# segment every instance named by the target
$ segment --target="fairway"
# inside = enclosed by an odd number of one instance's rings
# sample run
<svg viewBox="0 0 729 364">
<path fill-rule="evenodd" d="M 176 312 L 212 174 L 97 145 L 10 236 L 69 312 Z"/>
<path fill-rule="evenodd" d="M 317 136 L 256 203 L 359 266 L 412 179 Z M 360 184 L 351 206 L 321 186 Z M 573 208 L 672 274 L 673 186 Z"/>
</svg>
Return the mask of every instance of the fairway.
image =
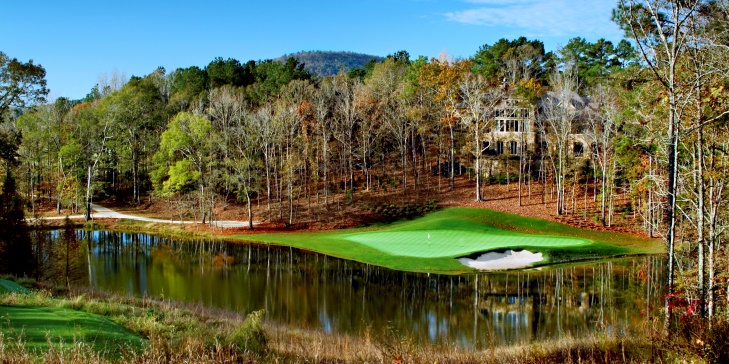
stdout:
<svg viewBox="0 0 729 364">
<path fill-rule="evenodd" d="M 458 257 L 474 253 L 515 247 L 524 248 L 530 247 L 545 248 L 566 247 L 584 245 L 590 242 L 586 240 L 576 238 L 556 237 L 522 234 L 495 229 L 490 229 L 486 231 L 441 230 L 395 231 L 372 232 L 353 234 L 343 234 L 338 236 L 343 239 L 362 244 L 392 255 L 426 258 L 449 257 Z"/>
<path fill-rule="evenodd" d="M 108 319 L 101 316 L 70 309 L 51 307 L 29 307 L 0 305 L 0 331 L 7 339 L 15 339 L 21 336 L 27 348 L 41 350 L 47 350 L 49 346 L 48 341 L 58 344 L 60 340 L 66 345 L 80 340 L 93 346 L 96 350 L 109 353 L 113 355 L 118 354 L 125 349 L 138 350 L 144 345 L 144 340 L 130 332 L 122 326 Z"/>
</svg>

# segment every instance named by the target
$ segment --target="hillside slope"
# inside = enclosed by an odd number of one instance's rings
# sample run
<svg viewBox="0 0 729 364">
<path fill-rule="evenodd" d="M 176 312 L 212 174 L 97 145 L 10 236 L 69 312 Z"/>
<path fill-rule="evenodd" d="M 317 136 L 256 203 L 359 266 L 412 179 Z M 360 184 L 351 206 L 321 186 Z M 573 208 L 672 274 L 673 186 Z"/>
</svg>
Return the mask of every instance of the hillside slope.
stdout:
<svg viewBox="0 0 729 364">
<path fill-rule="evenodd" d="M 290 57 L 293 57 L 305 64 L 305 69 L 310 72 L 320 76 L 329 76 L 337 74 L 342 69 L 348 71 L 355 68 L 361 68 L 372 59 L 379 61 L 384 58 L 378 56 L 349 52 L 321 51 L 308 51 L 284 55 L 276 60 L 283 61 Z"/>
</svg>

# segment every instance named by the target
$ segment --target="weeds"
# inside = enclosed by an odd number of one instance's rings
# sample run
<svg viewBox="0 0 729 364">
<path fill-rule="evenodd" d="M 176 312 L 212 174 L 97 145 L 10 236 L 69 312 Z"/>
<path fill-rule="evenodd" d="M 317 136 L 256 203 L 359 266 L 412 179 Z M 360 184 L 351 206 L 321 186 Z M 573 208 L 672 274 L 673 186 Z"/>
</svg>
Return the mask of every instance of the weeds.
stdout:
<svg viewBox="0 0 729 364">
<path fill-rule="evenodd" d="M 241 325 L 234 329 L 228 338 L 228 342 L 234 345 L 243 353 L 249 352 L 258 355 L 262 355 L 266 353 L 267 349 L 267 337 L 264 330 L 262 321 L 265 314 L 265 310 L 259 310 L 250 313 Z"/>
</svg>

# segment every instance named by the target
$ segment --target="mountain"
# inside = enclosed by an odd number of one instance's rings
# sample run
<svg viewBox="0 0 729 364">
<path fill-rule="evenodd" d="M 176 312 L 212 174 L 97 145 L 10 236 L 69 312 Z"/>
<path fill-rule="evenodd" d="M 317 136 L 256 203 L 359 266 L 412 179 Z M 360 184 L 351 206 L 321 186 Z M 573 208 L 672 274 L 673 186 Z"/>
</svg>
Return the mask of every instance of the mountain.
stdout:
<svg viewBox="0 0 729 364">
<path fill-rule="evenodd" d="M 290 57 L 296 58 L 301 63 L 305 63 L 305 69 L 310 72 L 320 76 L 328 76 L 337 74 L 342 67 L 346 71 L 356 68 L 361 68 L 372 59 L 379 61 L 383 60 L 383 57 L 357 53 L 351 52 L 317 51 L 310 51 L 306 52 L 300 52 L 292 54 L 288 54 L 276 59 L 283 62 Z"/>
</svg>

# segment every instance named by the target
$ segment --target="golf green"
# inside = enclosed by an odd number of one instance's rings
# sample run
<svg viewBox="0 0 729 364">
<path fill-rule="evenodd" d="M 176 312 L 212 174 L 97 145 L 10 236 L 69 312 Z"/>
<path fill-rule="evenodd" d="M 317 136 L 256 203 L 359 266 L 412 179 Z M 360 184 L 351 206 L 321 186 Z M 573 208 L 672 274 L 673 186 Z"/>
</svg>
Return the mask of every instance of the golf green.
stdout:
<svg viewBox="0 0 729 364">
<path fill-rule="evenodd" d="M 61 341 L 66 344 L 73 343 L 75 339 L 91 344 L 96 350 L 114 355 L 126 349 L 133 350 L 141 349 L 145 341 L 122 326 L 104 317 L 75 310 L 55 307 L 33 307 L 0 305 L 0 330 L 6 338 L 22 338 L 26 347 L 34 349 L 47 350 L 50 342 L 57 344 Z"/>
<path fill-rule="evenodd" d="M 531 235 L 492 229 L 485 231 L 439 230 L 395 231 L 369 232 L 337 235 L 343 239 L 362 244 L 392 255 L 426 258 L 449 257 L 458 257 L 474 253 L 516 247 L 524 248 L 529 247 L 563 247 L 576 246 L 588 244 L 588 240 L 573 238 Z"/>
<path fill-rule="evenodd" d="M 232 236 L 231 239 L 289 246 L 399 270 L 456 274 L 472 272 L 473 268 L 464 266 L 456 258 L 495 250 L 522 249 L 543 253 L 546 259 L 538 264 L 559 264 L 578 260 L 599 259 L 635 254 L 658 254 L 664 251 L 661 241 L 610 232 L 584 230 L 553 222 L 484 209 L 456 207 L 440 210 L 416 219 L 352 229 L 315 232 L 290 232 L 251 234 Z"/>
</svg>

